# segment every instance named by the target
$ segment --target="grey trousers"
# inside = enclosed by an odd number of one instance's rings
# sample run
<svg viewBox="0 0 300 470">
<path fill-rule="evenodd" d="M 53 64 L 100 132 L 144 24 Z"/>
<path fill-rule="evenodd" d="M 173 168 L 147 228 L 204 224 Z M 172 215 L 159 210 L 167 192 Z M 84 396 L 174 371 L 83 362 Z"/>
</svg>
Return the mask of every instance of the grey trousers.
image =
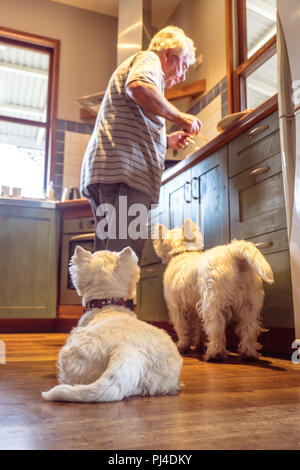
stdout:
<svg viewBox="0 0 300 470">
<path fill-rule="evenodd" d="M 124 183 L 104 184 L 100 183 L 88 186 L 89 200 L 95 221 L 95 250 L 121 251 L 125 247 L 130 246 L 135 252 L 140 262 L 145 241 L 145 238 L 139 238 L 133 239 L 128 232 L 128 228 L 130 224 L 136 217 L 128 214 L 128 209 L 134 204 L 142 204 L 145 208 L 145 212 L 150 209 L 151 201 L 150 196 L 131 188 Z M 108 226 L 108 221 L 107 214 L 103 214 L 103 210 L 97 212 L 98 207 L 105 204 L 111 204 L 115 209 L 115 220 L 116 236 L 110 236 L 104 239 L 101 236 L 99 239 L 99 223 Z M 146 227 L 139 227 L 139 232 L 147 232 L 145 216 L 143 219 L 139 218 Z M 125 213 L 127 206 L 127 215 Z"/>
</svg>

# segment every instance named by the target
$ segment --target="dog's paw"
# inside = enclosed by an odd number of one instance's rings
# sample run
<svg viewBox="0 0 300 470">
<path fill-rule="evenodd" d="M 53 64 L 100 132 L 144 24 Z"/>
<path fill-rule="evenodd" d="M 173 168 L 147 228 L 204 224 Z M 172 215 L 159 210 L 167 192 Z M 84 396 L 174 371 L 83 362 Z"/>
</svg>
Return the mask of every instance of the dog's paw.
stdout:
<svg viewBox="0 0 300 470">
<path fill-rule="evenodd" d="M 189 352 L 190 350 L 190 346 L 185 344 L 181 341 L 179 340 L 176 344 L 178 350 L 180 354 L 185 354 Z"/>
<path fill-rule="evenodd" d="M 219 354 L 218 354 L 214 356 L 206 356 L 205 354 L 204 359 L 207 362 L 223 362 L 225 358 L 223 355 Z"/>
<path fill-rule="evenodd" d="M 245 362 L 256 362 L 259 358 L 259 354 L 255 355 L 240 354 L 239 356 L 239 360 Z"/>
<path fill-rule="evenodd" d="M 228 356 L 228 354 L 225 350 L 224 352 L 221 352 L 214 354 L 207 352 L 205 354 L 203 359 L 207 362 L 221 362 L 225 360 Z"/>
<path fill-rule="evenodd" d="M 198 345 L 195 347 L 195 351 L 200 354 L 204 355 L 206 350 L 206 346 L 202 344 L 199 344 L 201 345 Z"/>
</svg>

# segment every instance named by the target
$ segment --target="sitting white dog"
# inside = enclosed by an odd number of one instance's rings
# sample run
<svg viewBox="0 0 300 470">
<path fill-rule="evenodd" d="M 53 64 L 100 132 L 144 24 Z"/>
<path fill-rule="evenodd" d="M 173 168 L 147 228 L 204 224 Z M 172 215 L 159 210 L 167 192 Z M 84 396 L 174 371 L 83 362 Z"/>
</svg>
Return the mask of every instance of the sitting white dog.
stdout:
<svg viewBox="0 0 300 470">
<path fill-rule="evenodd" d="M 168 264 L 164 274 L 164 294 L 170 316 L 179 340 L 177 345 L 180 352 L 186 352 L 192 344 L 201 349 L 206 343 L 207 348 L 204 360 L 221 360 L 227 357 L 225 328 L 229 320 L 233 317 L 238 321 L 236 331 L 240 339 L 239 346 L 239 354 L 242 359 L 257 359 L 261 345 L 256 341 L 262 330 L 260 317 L 264 296 L 261 278 L 269 283 L 273 283 L 273 274 L 270 266 L 264 257 L 252 242 L 234 241 L 228 245 L 218 246 L 203 252 L 203 238 L 190 219 L 186 219 L 183 227 L 167 230 L 162 224 L 157 224 L 154 243 L 154 249 L 163 262 Z"/>
<path fill-rule="evenodd" d="M 70 269 L 73 282 L 79 295 L 83 295 L 83 304 L 86 310 L 77 327 L 73 329 L 66 343 L 59 353 L 59 379 L 62 384 L 41 395 L 46 399 L 53 401 L 96 402 L 117 401 L 129 396 L 139 395 L 176 394 L 180 389 L 179 380 L 182 363 L 182 359 L 169 335 L 164 331 L 137 319 L 134 313 L 123 306 L 124 300 L 134 296 L 139 275 L 136 254 L 128 247 L 119 252 L 101 251 L 92 254 L 77 245 Z"/>
</svg>

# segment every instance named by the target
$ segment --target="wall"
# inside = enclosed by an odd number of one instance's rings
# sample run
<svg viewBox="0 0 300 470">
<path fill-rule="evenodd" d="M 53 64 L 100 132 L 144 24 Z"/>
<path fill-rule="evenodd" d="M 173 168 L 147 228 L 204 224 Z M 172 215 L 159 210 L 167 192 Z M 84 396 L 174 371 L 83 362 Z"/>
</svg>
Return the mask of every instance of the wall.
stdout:
<svg viewBox="0 0 300 470">
<path fill-rule="evenodd" d="M 117 19 L 112 17 L 46 0 L 9 0 L 1 2 L 0 26 L 61 40 L 59 75 L 58 118 L 73 121 L 79 121 L 79 106 L 75 103 L 76 98 L 105 89 L 109 78 L 116 64 Z"/>
<path fill-rule="evenodd" d="M 60 40 L 61 44 L 60 54 L 57 126 L 55 152 L 55 164 L 54 185 L 56 198 L 60 199 L 64 185 L 74 185 L 79 179 L 79 174 L 74 178 L 75 171 L 80 166 L 79 161 L 83 156 L 84 151 L 83 147 L 94 127 L 80 122 L 80 106 L 75 102 L 77 98 L 100 91 L 105 90 L 109 79 L 116 65 L 117 49 L 117 18 L 112 17 L 46 0 L 7 0 L 1 2 L 0 26 L 8 28 Z M 78 147 L 73 158 L 69 148 L 75 149 L 74 141 Z M 72 132 L 72 146 L 68 145 L 70 138 L 69 132 Z"/>
<path fill-rule="evenodd" d="M 196 51 L 196 58 L 200 53 L 203 57 L 203 62 L 199 67 L 191 66 L 187 74 L 186 82 L 206 79 L 206 91 L 204 95 L 195 99 L 189 98 L 174 101 L 173 104 L 183 111 L 197 115 L 203 123 L 202 133 L 206 138 L 210 140 L 218 134 L 216 127 L 218 121 L 227 114 L 227 95 L 226 72 L 226 35 L 225 12 L 225 0 L 182 0 L 173 14 L 168 20 L 168 24 L 172 24 L 182 28 L 188 36 L 194 40 Z M 198 147 L 204 146 L 205 142 L 197 139 L 197 145 L 190 145 L 186 150 L 178 152 L 168 151 L 168 159 L 181 159 Z M 169 132 L 176 129 L 169 123 Z"/>
</svg>

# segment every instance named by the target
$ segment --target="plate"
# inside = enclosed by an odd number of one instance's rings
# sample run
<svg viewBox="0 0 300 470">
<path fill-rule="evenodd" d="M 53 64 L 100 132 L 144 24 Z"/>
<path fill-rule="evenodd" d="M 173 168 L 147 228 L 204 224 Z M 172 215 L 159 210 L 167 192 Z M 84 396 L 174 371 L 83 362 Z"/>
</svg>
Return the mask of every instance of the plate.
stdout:
<svg viewBox="0 0 300 470">
<path fill-rule="evenodd" d="M 254 110 L 249 108 L 243 111 L 235 113 L 228 115 L 220 120 L 217 125 L 217 130 L 220 132 L 227 130 L 229 128 L 239 120 L 244 117 L 248 115 L 249 113 L 253 111 Z"/>
</svg>

